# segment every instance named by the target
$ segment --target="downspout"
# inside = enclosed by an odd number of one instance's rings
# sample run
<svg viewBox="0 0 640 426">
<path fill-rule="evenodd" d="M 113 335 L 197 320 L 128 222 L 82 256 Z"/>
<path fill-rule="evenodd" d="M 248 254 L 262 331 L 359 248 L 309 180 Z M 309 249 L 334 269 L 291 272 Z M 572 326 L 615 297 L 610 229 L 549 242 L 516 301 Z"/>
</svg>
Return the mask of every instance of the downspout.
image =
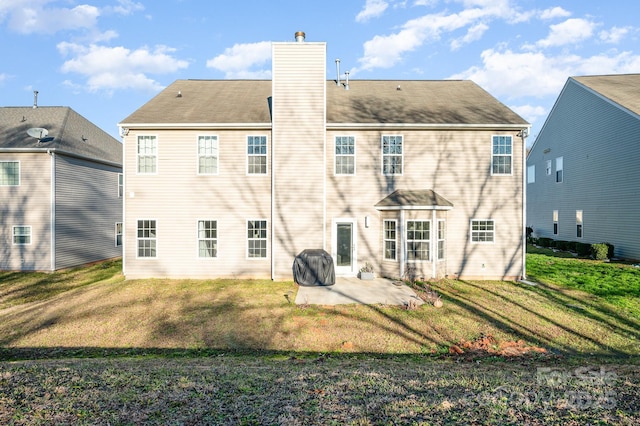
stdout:
<svg viewBox="0 0 640 426">
<path fill-rule="evenodd" d="M 125 140 L 128 132 L 124 132 L 121 127 L 119 133 L 122 139 L 122 165 L 123 185 L 122 208 L 122 273 L 126 278 L 126 249 L 127 233 L 126 208 L 127 190 L 125 169 L 126 171 L 126 157 Z"/>
<path fill-rule="evenodd" d="M 51 167 L 50 176 L 51 181 L 50 188 L 50 261 L 51 270 L 56 270 L 56 199 L 56 168 L 55 153 L 51 152 L 51 150 L 47 150 L 47 152 L 51 157 L 50 166 Z"/>
<path fill-rule="evenodd" d="M 400 209 L 400 223 L 398 229 L 400 236 L 399 258 L 400 264 L 400 279 L 404 279 L 405 269 L 405 250 L 404 248 L 406 243 L 404 233 L 404 225 L 405 213 L 404 209 Z"/>
<path fill-rule="evenodd" d="M 527 187 L 527 183 L 526 150 L 526 139 L 529 134 L 529 128 L 524 128 L 519 133 L 522 140 L 522 188 L 523 186 L 522 194 L 522 242 L 522 273 L 521 279 L 526 279 L 526 229 L 527 225 L 526 223 L 527 219 L 526 215 L 527 207 L 526 199 Z"/>
</svg>

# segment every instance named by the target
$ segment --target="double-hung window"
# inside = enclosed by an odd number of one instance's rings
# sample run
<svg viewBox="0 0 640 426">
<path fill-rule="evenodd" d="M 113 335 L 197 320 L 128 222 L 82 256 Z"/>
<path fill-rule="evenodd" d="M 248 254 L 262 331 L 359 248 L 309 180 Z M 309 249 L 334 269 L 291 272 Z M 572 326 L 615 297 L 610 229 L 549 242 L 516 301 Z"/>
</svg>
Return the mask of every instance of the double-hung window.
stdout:
<svg viewBox="0 0 640 426">
<path fill-rule="evenodd" d="M 556 182 L 559 183 L 563 182 L 563 157 L 557 157 L 556 160 Z"/>
<path fill-rule="evenodd" d="M 123 228 L 123 223 L 121 222 L 116 222 L 115 225 L 115 246 L 118 247 L 122 246 Z"/>
<path fill-rule="evenodd" d="M 576 210 L 576 237 L 578 238 L 582 238 L 583 236 L 583 211 L 581 210 Z"/>
<path fill-rule="evenodd" d="M 20 163 L 17 161 L 0 161 L 0 186 L 16 186 L 20 185 Z"/>
<path fill-rule="evenodd" d="M 558 234 L 558 228 L 559 214 L 558 210 L 553 210 L 553 234 L 556 235 Z"/>
<path fill-rule="evenodd" d="M 382 175 L 402 175 L 403 171 L 403 136 L 399 135 L 389 135 L 385 136 L 382 136 Z"/>
<path fill-rule="evenodd" d="M 157 233 L 156 220 L 137 220 L 137 239 L 138 257 L 143 258 L 155 258 L 157 254 Z"/>
<path fill-rule="evenodd" d="M 137 145 L 138 173 L 141 174 L 155 174 L 157 171 L 157 136 L 143 135 L 138 136 Z"/>
<path fill-rule="evenodd" d="M 476 243 L 495 242 L 495 227 L 494 220 L 489 219 L 477 220 L 471 220 L 471 241 Z"/>
<path fill-rule="evenodd" d="M 13 226 L 12 234 L 12 240 L 14 245 L 31 245 L 31 238 L 32 230 L 31 226 Z"/>
<path fill-rule="evenodd" d="M 430 260 L 430 221 L 407 221 L 407 261 L 426 261 Z"/>
<path fill-rule="evenodd" d="M 535 183 L 535 165 L 530 165 L 532 166 L 528 166 L 527 171 L 527 183 Z"/>
<path fill-rule="evenodd" d="M 397 224 L 396 220 L 384 220 L 383 224 L 384 228 L 383 232 L 384 250 L 384 260 L 397 260 Z"/>
<path fill-rule="evenodd" d="M 198 136 L 198 174 L 214 175 L 218 173 L 218 136 Z"/>
<path fill-rule="evenodd" d="M 213 220 L 198 220 L 198 236 L 199 258 L 217 258 L 217 221 Z"/>
<path fill-rule="evenodd" d="M 267 140 L 266 136 L 247 136 L 247 174 L 267 174 Z"/>
<path fill-rule="evenodd" d="M 335 175 L 351 175 L 355 174 L 355 136 L 336 136 L 335 141 Z"/>
<path fill-rule="evenodd" d="M 552 160 L 546 160 L 546 175 L 550 176 L 552 173 Z"/>
<path fill-rule="evenodd" d="M 445 257 L 445 220 L 437 220 L 437 233 L 438 231 L 437 240 L 437 259 L 442 261 Z"/>
<path fill-rule="evenodd" d="M 267 220 L 249 220 L 247 223 L 247 245 L 248 249 L 247 256 L 250 258 L 267 258 Z"/>
<path fill-rule="evenodd" d="M 492 158 L 491 175 L 511 175 L 512 171 L 512 149 L 513 147 L 512 136 L 506 135 L 494 135 L 492 138 Z"/>
</svg>

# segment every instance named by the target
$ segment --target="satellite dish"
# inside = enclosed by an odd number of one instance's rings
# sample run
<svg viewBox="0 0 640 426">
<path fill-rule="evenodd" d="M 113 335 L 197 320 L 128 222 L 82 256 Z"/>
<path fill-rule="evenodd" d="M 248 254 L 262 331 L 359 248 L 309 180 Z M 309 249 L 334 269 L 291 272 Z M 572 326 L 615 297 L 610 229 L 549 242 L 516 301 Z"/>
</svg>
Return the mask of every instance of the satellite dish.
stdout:
<svg viewBox="0 0 640 426">
<path fill-rule="evenodd" d="M 37 139 L 38 139 L 38 142 L 47 142 L 51 141 L 55 138 L 53 137 L 48 136 L 48 130 L 44 128 L 30 128 L 26 131 L 28 135 Z"/>
</svg>

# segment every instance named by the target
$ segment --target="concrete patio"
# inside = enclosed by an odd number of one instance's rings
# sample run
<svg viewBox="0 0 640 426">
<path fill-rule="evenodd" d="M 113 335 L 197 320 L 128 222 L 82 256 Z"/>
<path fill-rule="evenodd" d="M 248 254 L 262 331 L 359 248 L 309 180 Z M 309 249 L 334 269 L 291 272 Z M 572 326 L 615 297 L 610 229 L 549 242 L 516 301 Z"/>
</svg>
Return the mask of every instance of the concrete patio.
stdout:
<svg viewBox="0 0 640 426">
<path fill-rule="evenodd" d="M 331 286 L 299 286 L 295 301 L 296 304 L 332 305 L 345 304 L 372 304 L 395 305 L 407 305 L 411 303 L 418 305 L 424 303 L 411 288 L 404 284 L 394 285 L 394 281 L 384 278 L 375 278 L 371 280 L 361 280 L 355 277 L 336 277 L 336 283 Z"/>
</svg>

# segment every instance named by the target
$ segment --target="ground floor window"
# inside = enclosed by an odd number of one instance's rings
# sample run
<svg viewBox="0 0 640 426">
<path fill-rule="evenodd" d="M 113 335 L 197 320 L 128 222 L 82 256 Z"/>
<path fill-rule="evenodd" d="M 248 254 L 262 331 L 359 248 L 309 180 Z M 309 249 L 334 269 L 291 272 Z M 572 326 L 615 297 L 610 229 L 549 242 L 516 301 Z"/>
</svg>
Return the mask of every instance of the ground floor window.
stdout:
<svg viewBox="0 0 640 426">
<path fill-rule="evenodd" d="M 576 237 L 578 238 L 582 238 L 583 234 L 583 211 L 581 210 L 577 210 L 576 213 Z"/>
<path fill-rule="evenodd" d="M 383 233 L 384 249 L 384 260 L 397 260 L 397 224 L 396 220 L 384 220 L 384 229 Z"/>
<path fill-rule="evenodd" d="M 213 220 L 198 220 L 198 236 L 199 258 L 217 258 L 217 221 Z"/>
<path fill-rule="evenodd" d="M 407 261 L 426 261 L 430 260 L 430 221 L 407 221 Z"/>
<path fill-rule="evenodd" d="M 14 226 L 12 232 L 13 236 L 12 240 L 14 245 L 31 245 L 31 226 Z"/>
<path fill-rule="evenodd" d="M 156 258 L 157 253 L 157 235 L 156 220 L 137 220 L 137 239 L 138 257 Z"/>
<path fill-rule="evenodd" d="M 249 258 L 267 258 L 267 220 L 249 220 L 247 223 L 247 242 L 248 252 L 247 254 Z"/>
<path fill-rule="evenodd" d="M 558 234 L 558 221 L 559 215 L 558 210 L 554 210 L 553 213 L 553 234 L 556 235 Z"/>
<path fill-rule="evenodd" d="M 495 226 L 494 221 L 489 219 L 483 220 L 471 220 L 471 242 L 495 242 Z"/>
<path fill-rule="evenodd" d="M 445 220 L 438 220 L 437 225 L 438 223 L 438 229 L 437 250 L 437 259 L 442 261 L 445 257 Z"/>
<path fill-rule="evenodd" d="M 115 225 L 115 246 L 118 247 L 122 246 L 123 226 L 122 222 L 117 222 Z"/>
</svg>

